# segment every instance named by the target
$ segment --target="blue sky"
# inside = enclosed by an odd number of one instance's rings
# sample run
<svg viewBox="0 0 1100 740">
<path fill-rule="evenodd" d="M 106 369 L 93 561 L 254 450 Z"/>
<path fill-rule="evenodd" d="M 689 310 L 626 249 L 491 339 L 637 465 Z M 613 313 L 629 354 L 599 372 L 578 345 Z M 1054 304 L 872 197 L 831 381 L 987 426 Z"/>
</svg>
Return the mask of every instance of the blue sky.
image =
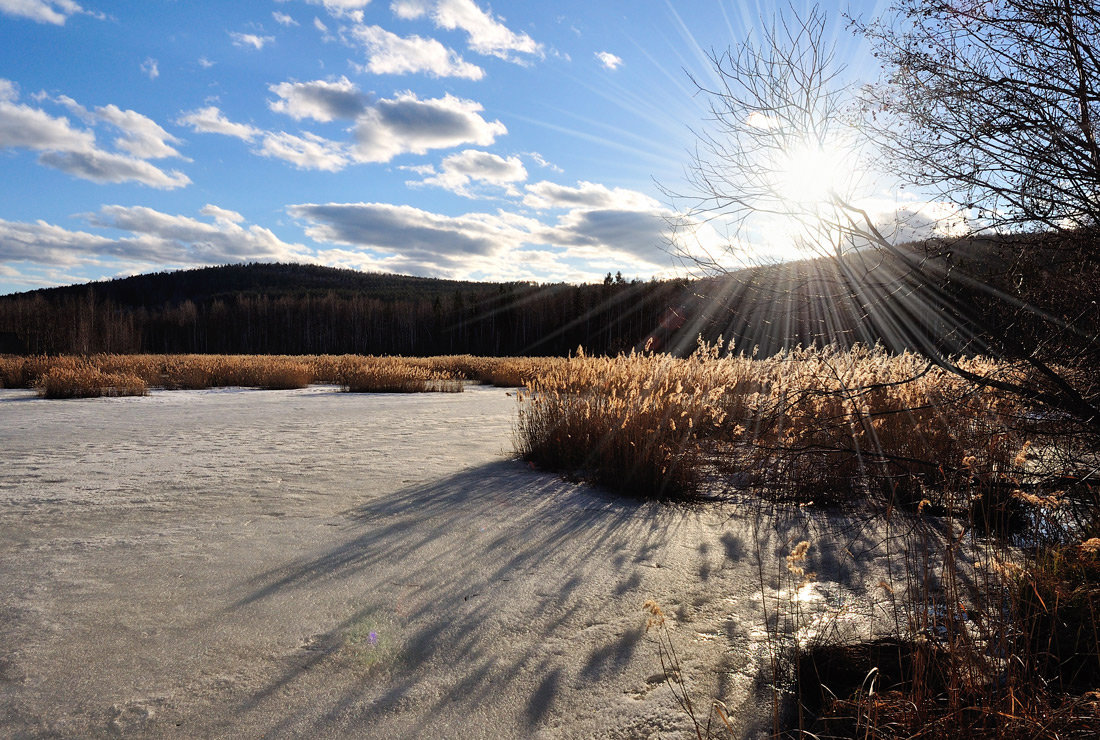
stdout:
<svg viewBox="0 0 1100 740">
<path fill-rule="evenodd" d="M 670 205 L 658 185 L 677 188 L 705 108 L 687 74 L 707 75 L 706 50 L 727 48 L 774 11 L 771 3 L 675 1 L 521 3 L 477 0 L 0 0 L 0 293 L 159 270 L 248 261 L 301 261 L 367 270 L 480 280 L 589 281 L 611 271 L 644 278 L 676 271 L 662 238 Z M 867 55 L 838 22 L 841 55 L 859 65 Z"/>
</svg>

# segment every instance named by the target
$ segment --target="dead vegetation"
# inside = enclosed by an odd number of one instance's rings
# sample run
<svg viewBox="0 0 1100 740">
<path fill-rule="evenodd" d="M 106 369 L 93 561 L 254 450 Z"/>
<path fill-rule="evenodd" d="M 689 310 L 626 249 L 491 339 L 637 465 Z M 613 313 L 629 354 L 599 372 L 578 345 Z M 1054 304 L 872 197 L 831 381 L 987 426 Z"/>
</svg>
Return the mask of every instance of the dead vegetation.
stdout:
<svg viewBox="0 0 1100 740">
<path fill-rule="evenodd" d="M 936 492 L 946 480 L 1006 481 L 1025 439 L 1014 428 L 1024 409 L 992 392 L 979 389 L 911 354 L 893 355 L 878 347 L 796 349 L 763 359 L 725 353 L 721 346 L 703 344 L 686 360 L 640 352 L 616 357 L 587 357 L 582 353 L 547 370 L 528 384 L 517 429 L 517 447 L 533 462 L 552 469 L 564 469 L 640 496 L 689 496 L 735 480 L 740 487 L 766 488 L 775 496 L 798 500 L 839 503 L 869 495 L 904 499 L 915 506 L 929 495 L 943 509 L 965 508 L 969 502 Z M 964 362 L 991 371 L 992 363 L 975 357 Z"/>
<path fill-rule="evenodd" d="M 351 392 L 461 392 L 466 381 L 506 387 L 523 385 L 543 368 L 561 361 L 550 358 L 485 358 L 462 355 L 425 358 L 382 357 L 352 355 L 276 356 L 260 355 L 134 355 L 100 354 L 85 356 L 0 356 L 0 388 L 45 388 L 48 380 L 49 391 L 42 394 L 49 398 L 107 395 L 133 395 L 140 386 L 142 394 L 154 386 L 170 390 L 190 390 L 239 386 L 273 390 L 303 388 L 313 383 L 338 385 Z"/>
<path fill-rule="evenodd" d="M 606 357 L 573 356 L 529 382 L 516 427 L 517 447 L 534 463 L 595 481 L 633 496 L 682 499 L 725 488 L 778 505 L 843 507 L 885 518 L 897 536 L 901 581 L 880 584 L 887 603 L 876 630 L 857 643 L 830 641 L 827 635 L 805 644 L 776 626 L 768 633 L 778 657 L 770 681 L 777 692 L 794 692 L 796 712 L 776 718 L 775 732 L 817 737 L 1085 737 L 1100 732 L 1100 559 L 1100 500 L 1087 463 L 1091 458 L 1087 439 L 1068 434 L 1067 422 L 1027 409 L 1019 399 L 977 386 L 909 354 L 893 355 L 878 347 L 798 349 L 763 359 L 723 352 L 721 346 L 702 344 L 689 359 L 643 353 Z M 702 737 L 725 732 L 721 707 L 708 716 L 673 679 L 673 691 Z M 957 363 L 985 376 L 1019 380 L 1022 369 L 981 358 L 961 358 Z M 792 594 L 804 585 L 807 553 L 801 542 L 787 562 Z M 791 618 L 782 623 L 799 631 L 800 606 L 772 604 Z M 659 658 L 675 678 L 673 646 L 660 643 Z"/>
</svg>

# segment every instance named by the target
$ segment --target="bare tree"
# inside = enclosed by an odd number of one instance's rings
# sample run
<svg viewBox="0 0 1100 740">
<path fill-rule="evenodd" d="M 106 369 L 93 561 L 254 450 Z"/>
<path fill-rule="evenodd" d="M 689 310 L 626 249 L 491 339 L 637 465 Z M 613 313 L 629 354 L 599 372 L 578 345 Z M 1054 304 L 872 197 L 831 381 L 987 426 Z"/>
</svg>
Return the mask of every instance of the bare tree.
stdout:
<svg viewBox="0 0 1100 740">
<path fill-rule="evenodd" d="M 1100 9 L 1093 0 L 899 0 L 889 16 L 865 23 L 853 19 L 852 26 L 870 40 L 886 74 L 884 81 L 866 88 L 864 99 L 871 117 L 866 130 L 879 146 L 886 169 L 937 197 L 974 209 L 987 225 L 1001 230 L 1040 230 L 1072 234 L 1100 224 L 1100 146 L 1097 141 L 1100 112 Z"/>
<path fill-rule="evenodd" d="M 735 248 L 764 223 L 796 223 L 799 243 L 831 258 L 844 297 L 880 335 L 975 383 L 1010 393 L 1076 422 L 1080 428 L 1100 434 L 1100 392 L 1091 360 L 1097 358 L 1096 305 L 1085 300 L 1097 286 L 1073 277 L 1080 255 L 1090 258 L 1085 273 L 1098 276 L 1095 227 L 1100 223 L 1100 162 L 1094 137 L 1100 79 L 1096 69 L 1097 9 L 1067 0 L 995 0 L 991 2 L 902 0 L 891 18 L 853 26 L 875 41 L 887 81 L 856 91 L 846 85 L 826 36 L 827 18 L 820 9 L 780 16 L 760 38 L 711 57 L 716 84 L 695 83 L 710 102 L 711 126 L 700 134 L 689 172 L 689 203 L 679 232 L 695 236 L 703 224 L 728 224 L 727 244 Z M 905 224 L 886 224 L 856 196 L 873 168 L 928 190 L 953 218 L 952 230 L 922 244 L 905 243 Z M 1010 371 L 980 376 L 954 361 L 958 353 L 982 353 L 1001 359 Z M 690 252 L 697 264 L 721 271 L 729 262 L 694 244 Z M 1028 272 L 1041 268 L 1052 285 L 1035 285 Z M 1051 298 L 1051 288 L 1073 299 Z M 844 176 L 827 172 L 832 161 Z"/>
</svg>

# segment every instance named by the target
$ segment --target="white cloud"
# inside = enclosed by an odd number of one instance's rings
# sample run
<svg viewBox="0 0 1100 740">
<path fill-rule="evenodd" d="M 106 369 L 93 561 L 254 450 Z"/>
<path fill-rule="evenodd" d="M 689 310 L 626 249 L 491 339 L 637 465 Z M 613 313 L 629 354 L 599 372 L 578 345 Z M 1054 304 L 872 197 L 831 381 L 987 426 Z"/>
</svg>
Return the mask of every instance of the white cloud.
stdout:
<svg viewBox="0 0 1100 740">
<path fill-rule="evenodd" d="M 329 38 L 329 29 L 319 18 L 315 17 L 314 20 L 314 27 L 318 30 L 324 35 L 326 40 Z"/>
<path fill-rule="evenodd" d="M 41 151 L 57 150 L 62 151 L 80 151 L 93 149 L 95 145 L 95 137 L 93 132 L 73 128 L 68 119 L 64 117 L 54 117 L 42 110 L 14 102 L 15 97 L 0 101 L 0 148 L 23 148 Z"/>
<path fill-rule="evenodd" d="M 167 265 L 185 266 L 261 260 L 298 261 L 312 259 L 309 251 L 302 245 L 284 243 L 269 230 L 255 225 L 244 225 L 240 214 L 209 204 L 199 212 L 213 222 L 159 212 L 151 208 L 110 205 L 86 217 L 92 227 L 122 231 L 124 236 L 110 237 L 85 231 L 73 231 L 40 220 L 32 223 L 0 220 L 0 262 L 27 262 L 57 265 L 102 264 L 106 259 L 121 260 L 160 267 Z"/>
<path fill-rule="evenodd" d="M 198 60 L 198 64 L 205 69 L 209 69 L 215 66 L 215 62 L 212 61 L 205 57 L 200 57 Z"/>
<path fill-rule="evenodd" d="M 100 150 L 87 151 L 45 151 L 39 157 L 40 163 L 78 177 L 102 184 L 134 181 L 159 189 L 174 189 L 188 185 L 191 181 L 186 175 L 177 170 L 166 172 L 143 160 Z"/>
<path fill-rule="evenodd" d="M 287 82 L 269 85 L 269 90 L 279 96 L 279 100 L 269 102 L 269 107 L 274 111 L 286 114 L 297 120 L 305 118 L 326 122 L 336 119 L 355 119 L 366 110 L 369 98 L 344 76 L 337 80 L 302 82 Z"/>
<path fill-rule="evenodd" d="M 12 16 L 30 19 L 42 23 L 49 23 L 62 26 L 71 15 L 86 12 L 79 4 L 70 0 L 0 0 L 0 12 Z"/>
<path fill-rule="evenodd" d="M 468 144 L 487 146 L 508 131 L 500 121 L 485 121 L 479 113 L 483 109 L 478 103 L 448 95 L 442 98 L 421 100 L 412 92 L 403 93 L 392 99 L 384 99 L 371 103 L 345 77 L 335 81 L 317 81 L 305 83 L 281 83 L 270 88 L 281 97 L 270 106 L 298 119 L 311 118 L 323 121 L 355 115 L 354 142 L 335 142 L 308 132 L 299 135 L 265 130 L 228 120 L 217 107 L 211 106 L 183 114 L 177 122 L 201 132 L 226 135 L 250 142 L 260 141 L 255 153 L 286 160 L 301 168 L 336 171 L 353 162 L 386 162 L 403 153 L 423 154 L 432 149 L 448 148 Z"/>
<path fill-rule="evenodd" d="M 668 261 L 666 246 L 669 240 L 668 219 L 672 214 L 655 199 L 641 192 L 623 188 L 609 188 L 601 184 L 580 180 L 575 188 L 543 181 L 526 185 L 525 205 L 541 210 L 568 209 L 542 236 L 549 243 L 568 248 L 571 254 L 591 258 L 611 252 L 638 260 L 650 266 L 665 266 Z"/>
<path fill-rule="evenodd" d="M 392 74 L 396 75 L 422 72 L 437 77 L 455 77 L 477 80 L 484 76 L 484 71 L 476 65 L 466 62 L 454 51 L 449 49 L 437 40 L 418 36 L 401 37 L 378 26 L 356 26 L 350 30 L 350 35 L 366 49 L 368 60 L 362 69 L 375 74 Z"/>
<path fill-rule="evenodd" d="M 350 163 L 351 159 L 344 145 L 307 132 L 300 136 L 283 132 L 267 132 L 256 152 L 266 157 L 275 158 L 289 162 L 300 169 L 308 169 L 328 171 L 339 171 Z"/>
<path fill-rule="evenodd" d="M 211 204 L 207 204 L 200 210 L 200 214 L 213 218 L 215 222 L 238 223 L 244 221 L 244 217 L 240 213 L 222 208 Z"/>
<path fill-rule="evenodd" d="M 56 264 L 73 264 L 81 257 L 90 257 L 104 253 L 111 247 L 112 240 L 102 236 L 80 231 L 71 231 L 40 220 L 32 223 L 24 222 L 13 222 L 0 219 L 0 263 L 25 261 Z"/>
<path fill-rule="evenodd" d="M 542 235 L 549 243 L 571 248 L 572 252 L 585 257 L 604 256 L 609 250 L 636 258 L 655 266 L 668 262 L 667 246 L 669 235 L 667 217 L 671 213 L 662 210 L 604 209 L 575 209 L 564 215 L 553 229 Z"/>
<path fill-rule="evenodd" d="M 319 241 L 399 252 L 405 254 L 451 254 L 489 256 L 521 243 L 525 233 L 503 217 L 486 214 L 470 214 L 454 217 L 434 213 L 409 206 L 384 203 L 332 203 L 328 204 L 301 204 L 287 207 L 292 216 L 310 221 L 312 225 L 306 228 L 307 235 Z"/>
<path fill-rule="evenodd" d="M 528 157 L 537 164 L 540 168 L 546 168 L 558 173 L 565 172 L 562 168 L 546 160 L 539 152 L 532 151 L 523 153 Z"/>
<path fill-rule="evenodd" d="M 421 172 L 430 175 L 418 183 L 444 188 L 465 197 L 473 197 L 477 195 L 470 190 L 471 182 L 498 188 L 504 188 L 508 194 L 517 195 L 514 184 L 526 180 L 528 174 L 519 157 L 504 158 L 491 153 L 470 149 L 443 158 L 439 173 L 431 167 L 429 172 Z"/>
<path fill-rule="evenodd" d="M 340 253 L 321 251 L 318 255 L 322 260 L 356 264 L 367 260 L 373 269 L 440 276 L 467 277 L 477 274 L 497 274 L 501 266 L 514 261 L 507 257 L 521 246 L 531 229 L 539 227 L 539 223 L 510 214 L 471 213 L 459 216 L 447 216 L 408 206 L 383 203 L 294 204 L 287 209 L 292 216 L 307 221 L 306 234 L 317 241 L 347 246 L 352 250 L 336 250 Z M 359 252 L 362 248 L 375 254 Z"/>
<path fill-rule="evenodd" d="M 142 62 L 140 66 L 142 73 L 149 77 L 150 80 L 154 80 L 160 75 L 158 61 L 150 57 Z"/>
<path fill-rule="evenodd" d="M 656 210 L 661 207 L 658 201 L 640 192 L 621 188 L 610 189 L 601 184 L 584 181 L 578 182 L 577 187 L 564 186 L 546 181 L 526 185 L 527 194 L 523 201 L 525 205 L 542 210 L 560 208 L 611 209 L 634 210 Z"/>
<path fill-rule="evenodd" d="M 153 120 L 132 110 L 122 110 L 113 104 L 96 108 L 95 112 L 99 118 L 112 124 L 122 131 L 122 136 L 115 140 L 115 147 L 141 159 L 155 159 L 173 157 L 182 158 L 181 154 L 171 145 L 180 143 L 178 139 L 169 133 Z"/>
<path fill-rule="evenodd" d="M 526 34 L 513 32 L 498 19 L 482 10 L 471 0 L 394 0 L 391 6 L 396 15 L 405 19 L 414 19 L 429 15 L 437 27 L 449 30 L 459 29 L 467 33 L 469 48 L 478 53 L 497 57 L 511 61 L 521 61 L 517 54 L 531 55 L 542 57 L 544 53 L 543 47 Z"/>
<path fill-rule="evenodd" d="M 229 32 L 234 45 L 242 48 L 246 48 L 250 47 L 256 50 L 261 50 L 266 45 L 275 41 L 274 37 L 270 36 L 262 36 L 239 32 Z"/>
<path fill-rule="evenodd" d="M 190 184 L 189 177 L 176 170 L 166 172 L 146 161 L 152 158 L 181 157 L 169 143 L 178 141 L 152 120 L 133 111 L 124 111 L 113 105 L 97 108 L 94 115 L 70 98 L 62 96 L 57 101 L 88 121 L 102 120 L 110 123 L 123 133 L 114 143 L 123 153 L 106 151 L 98 147 L 94 131 L 75 129 L 67 118 L 53 116 L 41 109 L 18 103 L 18 94 L 15 85 L 5 80 L 0 89 L 0 148 L 18 148 L 40 151 L 38 163 L 96 183 L 138 182 L 158 189 L 173 189 Z"/>
<path fill-rule="evenodd" d="M 288 27 L 294 26 L 298 26 L 299 24 L 295 19 L 288 14 L 276 11 L 273 11 L 272 15 L 275 21 L 281 25 Z"/>
<path fill-rule="evenodd" d="M 506 127 L 499 120 L 488 122 L 479 114 L 483 109 L 480 104 L 448 94 L 441 98 L 420 100 L 413 92 L 405 92 L 392 99 L 380 99 L 360 117 L 355 128 L 357 157 L 362 161 L 385 162 L 402 153 L 424 154 L 431 149 L 448 148 L 465 144 L 488 146 L 498 137 L 507 133 Z"/>
<path fill-rule="evenodd" d="M 209 205 L 202 209 L 202 214 L 215 220 L 211 223 L 185 216 L 167 214 L 147 207 L 128 207 L 114 205 L 103 207 L 99 213 L 89 216 L 90 225 L 129 232 L 131 237 L 118 240 L 117 256 L 160 263 L 212 264 L 258 260 L 276 260 L 291 261 L 309 257 L 304 246 L 282 242 L 269 230 L 258 225 L 242 226 L 240 214 Z"/>
<path fill-rule="evenodd" d="M 597 52 L 595 56 L 601 65 L 607 69 L 612 71 L 617 69 L 622 65 L 623 61 L 621 58 L 609 52 L 604 51 L 602 52 Z"/>
<path fill-rule="evenodd" d="M 750 112 L 745 121 L 750 127 L 762 130 L 776 130 L 783 126 L 776 117 L 770 116 L 760 111 L 755 110 Z"/>
<path fill-rule="evenodd" d="M 264 157 L 282 159 L 301 169 L 314 169 L 328 171 L 339 171 L 354 160 L 346 145 L 326 139 L 309 132 L 298 135 L 280 131 L 266 131 L 250 125 L 229 121 L 217 107 L 211 106 L 183 114 L 177 122 L 181 125 L 186 125 L 201 133 L 212 133 L 233 137 L 256 145 L 252 151 Z"/>
<path fill-rule="evenodd" d="M 561 275 L 567 267 L 560 261 L 567 258 L 604 266 L 609 262 L 644 272 L 669 268 L 670 259 L 665 249 L 668 240 L 667 213 L 664 209 L 622 208 L 574 208 L 550 224 L 534 218 L 504 211 L 448 216 L 413 207 L 382 203 L 327 203 L 288 206 L 288 213 L 307 222 L 306 235 L 319 242 L 372 251 L 370 259 L 383 261 L 388 269 L 424 274 L 458 276 L 499 275 L 501 265 L 518 263 L 539 252 L 546 258 L 541 273 Z M 632 199 L 638 205 L 645 196 Z M 320 257 L 329 259 L 322 250 Z M 552 262 L 558 269 L 549 269 Z"/>
<path fill-rule="evenodd" d="M 216 106 L 209 106 L 183 114 L 177 121 L 178 124 L 189 126 L 200 133 L 214 133 L 233 137 L 246 141 L 251 141 L 263 133 L 260 129 L 250 125 L 229 121 Z"/>
</svg>

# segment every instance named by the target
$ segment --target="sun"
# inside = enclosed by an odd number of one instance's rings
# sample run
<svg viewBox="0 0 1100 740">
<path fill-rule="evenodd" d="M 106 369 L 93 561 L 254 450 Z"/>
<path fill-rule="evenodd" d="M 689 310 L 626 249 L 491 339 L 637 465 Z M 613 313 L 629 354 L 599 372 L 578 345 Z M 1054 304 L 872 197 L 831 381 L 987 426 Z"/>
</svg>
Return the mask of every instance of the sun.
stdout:
<svg viewBox="0 0 1100 740">
<path fill-rule="evenodd" d="M 804 209 L 827 205 L 844 196 L 851 180 L 851 165 L 842 148 L 822 145 L 815 142 L 796 145 L 784 150 L 774 168 L 775 174 L 773 186 L 777 196 L 793 208 Z"/>
</svg>

